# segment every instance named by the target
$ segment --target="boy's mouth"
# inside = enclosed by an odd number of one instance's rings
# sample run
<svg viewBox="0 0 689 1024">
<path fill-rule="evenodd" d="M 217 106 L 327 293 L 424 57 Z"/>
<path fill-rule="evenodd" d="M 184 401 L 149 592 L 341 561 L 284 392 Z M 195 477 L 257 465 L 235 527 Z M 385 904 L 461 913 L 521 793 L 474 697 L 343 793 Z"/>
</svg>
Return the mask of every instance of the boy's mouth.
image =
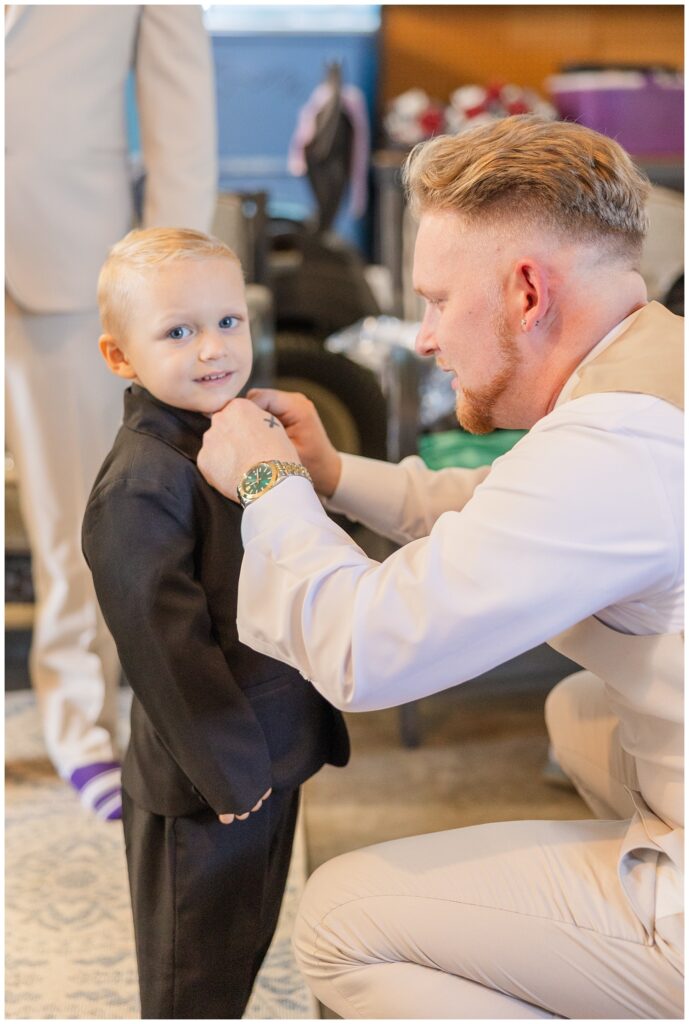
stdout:
<svg viewBox="0 0 689 1024">
<path fill-rule="evenodd" d="M 232 376 L 233 371 L 220 371 L 222 372 L 211 373 L 195 379 L 199 383 L 216 383 L 224 380 Z"/>
</svg>

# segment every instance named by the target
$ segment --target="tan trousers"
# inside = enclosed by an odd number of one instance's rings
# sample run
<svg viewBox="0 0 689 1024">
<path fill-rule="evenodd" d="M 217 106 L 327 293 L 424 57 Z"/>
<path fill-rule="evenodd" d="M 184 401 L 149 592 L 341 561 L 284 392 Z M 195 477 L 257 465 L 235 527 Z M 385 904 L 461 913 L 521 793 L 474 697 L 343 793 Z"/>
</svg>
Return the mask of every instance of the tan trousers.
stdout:
<svg viewBox="0 0 689 1024">
<path fill-rule="evenodd" d="M 336 858 L 316 871 L 307 885 L 294 935 L 296 958 L 315 995 L 344 1018 L 512 1019 L 559 1016 L 569 1018 L 682 1018 L 683 979 L 650 940 L 631 909 L 617 878 L 618 852 L 628 824 L 623 820 L 601 821 L 518 821 L 476 826 L 380 844 Z M 558 685 L 549 698 L 547 716 L 553 746 L 566 771 L 576 765 L 576 782 L 615 818 L 630 812 L 623 785 L 629 765 L 615 748 L 615 722 L 607 711 L 600 682 L 589 673 L 578 673 Z"/>
<path fill-rule="evenodd" d="M 116 722 L 116 702 L 119 668 L 114 644 L 100 616 L 89 571 L 81 552 L 81 524 L 86 501 L 98 469 L 111 445 L 122 416 L 122 383 L 108 372 L 98 351 L 99 321 L 97 312 L 42 315 L 25 312 L 6 294 L 6 441 L 17 467 L 22 514 L 30 540 L 37 603 L 31 657 L 31 677 L 39 703 L 48 753 L 60 774 L 66 776 L 83 763 L 112 760 L 116 754 L 113 738 Z"/>
</svg>

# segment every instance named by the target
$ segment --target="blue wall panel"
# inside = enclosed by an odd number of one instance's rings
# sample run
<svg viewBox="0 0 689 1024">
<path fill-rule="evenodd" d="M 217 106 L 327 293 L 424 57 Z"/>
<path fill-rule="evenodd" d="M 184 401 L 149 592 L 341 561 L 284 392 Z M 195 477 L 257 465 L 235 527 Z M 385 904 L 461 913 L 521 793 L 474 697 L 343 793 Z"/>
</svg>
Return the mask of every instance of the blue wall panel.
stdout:
<svg viewBox="0 0 689 1024">
<path fill-rule="evenodd" d="M 343 82 L 357 85 L 366 97 L 372 130 L 374 125 L 378 71 L 377 35 L 373 33 L 325 34 L 255 33 L 217 34 L 212 37 L 216 71 L 220 172 L 220 188 L 228 190 L 246 188 L 270 191 L 271 212 L 304 216 L 314 208 L 307 179 L 294 179 L 287 170 L 287 153 L 300 109 L 323 78 L 327 62 L 337 60 L 343 64 Z M 360 245 L 365 245 L 365 225 L 349 217 L 346 198 L 334 227 L 344 236 Z"/>
<path fill-rule="evenodd" d="M 234 32 L 211 34 L 215 66 L 218 121 L 219 185 L 221 190 L 268 191 L 270 213 L 302 219 L 315 209 L 307 178 L 295 178 L 287 171 L 287 154 L 300 109 L 323 78 L 327 62 L 335 60 L 342 62 L 344 83 L 358 85 L 366 97 L 371 128 L 374 132 L 378 78 L 378 38 L 375 32 L 347 33 Z M 346 196 L 334 227 L 343 236 L 363 249 L 367 248 L 367 217 L 354 221 L 348 212 L 348 200 Z M 139 139 L 133 83 L 131 76 L 126 86 L 131 152 L 139 153 Z"/>
</svg>

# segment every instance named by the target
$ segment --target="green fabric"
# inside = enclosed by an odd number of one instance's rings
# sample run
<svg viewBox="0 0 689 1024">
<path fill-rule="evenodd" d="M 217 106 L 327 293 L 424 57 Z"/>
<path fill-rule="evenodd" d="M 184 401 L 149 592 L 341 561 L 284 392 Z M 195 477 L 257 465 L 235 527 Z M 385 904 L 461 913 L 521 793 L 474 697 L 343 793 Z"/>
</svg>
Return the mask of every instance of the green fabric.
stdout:
<svg viewBox="0 0 689 1024">
<path fill-rule="evenodd" d="M 457 429 L 448 431 L 419 436 L 418 447 L 419 454 L 428 467 L 435 470 L 455 466 L 466 468 L 474 468 L 492 463 L 495 459 L 509 451 L 524 435 L 527 431 L 509 430 L 496 430 L 489 434 L 481 436 L 469 434 Z"/>
</svg>

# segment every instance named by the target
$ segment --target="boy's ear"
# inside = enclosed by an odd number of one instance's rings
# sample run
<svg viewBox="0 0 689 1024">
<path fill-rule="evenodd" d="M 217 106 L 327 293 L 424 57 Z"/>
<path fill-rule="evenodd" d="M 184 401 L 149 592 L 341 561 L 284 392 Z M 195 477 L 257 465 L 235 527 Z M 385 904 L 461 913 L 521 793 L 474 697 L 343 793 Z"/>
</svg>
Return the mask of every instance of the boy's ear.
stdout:
<svg viewBox="0 0 689 1024">
<path fill-rule="evenodd" d="M 99 349 L 110 370 L 115 374 L 126 379 L 134 379 L 136 376 L 136 372 L 128 361 L 126 355 L 115 338 L 107 334 L 103 334 L 99 339 Z"/>
</svg>

